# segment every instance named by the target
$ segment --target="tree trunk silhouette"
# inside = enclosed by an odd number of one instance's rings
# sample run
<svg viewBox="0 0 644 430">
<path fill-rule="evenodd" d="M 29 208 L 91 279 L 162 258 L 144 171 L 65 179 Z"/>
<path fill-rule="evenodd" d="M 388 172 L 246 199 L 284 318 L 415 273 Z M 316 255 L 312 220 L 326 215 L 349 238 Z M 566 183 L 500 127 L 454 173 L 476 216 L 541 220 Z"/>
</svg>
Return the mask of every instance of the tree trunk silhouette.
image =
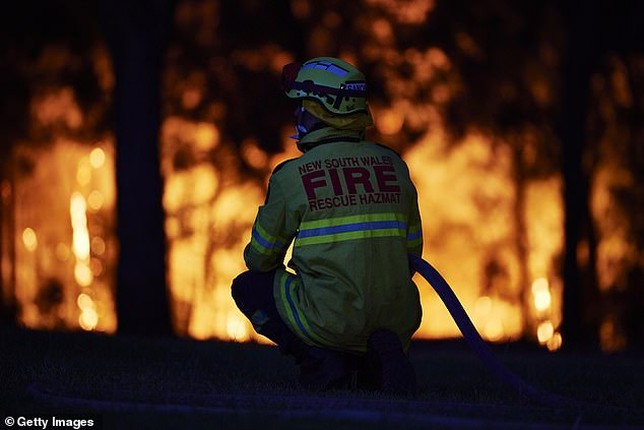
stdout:
<svg viewBox="0 0 644 430">
<path fill-rule="evenodd" d="M 590 98 L 590 78 L 596 59 L 596 31 L 599 18 L 599 2 L 595 0 L 584 2 L 567 2 L 566 7 L 566 17 L 568 21 L 568 42 L 563 72 L 563 93 L 558 128 L 559 134 L 562 144 L 562 165 L 564 184 L 564 203 L 565 219 L 564 224 L 565 244 L 563 264 L 563 278 L 564 282 L 562 332 L 565 347 L 598 346 L 598 318 L 596 310 L 598 294 L 595 272 L 594 255 L 596 251 L 594 230 L 589 207 L 589 173 L 584 163 L 585 148 L 589 138 L 586 133 L 587 108 Z"/>
<path fill-rule="evenodd" d="M 15 207 L 15 188 L 16 166 L 12 157 L 14 144 L 27 135 L 29 104 L 29 92 L 25 80 L 14 70 L 7 68 L 0 75 L 0 86 L 3 90 L 3 96 L 0 102 L 0 128 L 2 132 L 0 136 L 0 302 L 0 324 L 8 324 L 15 325 L 19 323 L 21 311 L 20 306 L 16 298 Z M 12 51 L 0 42 L 0 58 L 8 60 L 12 57 L 7 53 Z M 8 184 L 7 191 L 1 189 Z M 2 261 L 9 261 L 6 265 Z"/>
<path fill-rule="evenodd" d="M 5 180 L 8 185 L 8 193 L 0 188 L 0 204 L 2 207 L 0 209 L 0 324 L 11 325 L 17 325 L 20 314 L 20 308 L 16 298 L 16 273 L 15 266 L 16 262 L 15 247 L 15 219 L 14 215 L 15 201 L 15 184 L 11 175 L 10 169 L 4 161 L 8 159 L 8 151 L 3 151 L 3 164 L 0 168 L 0 187 L 4 186 Z M 4 259 L 10 263 L 6 267 L 3 263 Z M 8 244 L 5 249 L 5 239 Z M 5 269 L 8 269 L 8 273 L 5 273 Z"/>
<path fill-rule="evenodd" d="M 164 213 L 162 205 L 163 186 L 159 162 L 159 138 L 161 95 L 161 69 L 172 20 L 173 1 L 167 0 L 132 1 L 126 0 L 105 0 L 100 2 L 100 13 L 112 55 L 116 82 L 115 99 L 116 144 L 117 230 L 120 247 L 118 265 L 116 301 L 119 333 L 146 335 L 171 335 L 172 329 L 166 280 L 166 240 L 164 232 Z"/>
<path fill-rule="evenodd" d="M 5 267 L 4 263 L 5 255 L 4 230 L 5 232 L 5 206 L 7 206 L 5 192 L 3 188 L 5 183 L 3 166 L 6 155 L 2 144 L 0 144 L 0 155 L 2 159 L 0 162 L 0 324 L 6 324 L 10 322 L 9 293 L 4 291 L 9 287 L 5 285 Z"/>
<path fill-rule="evenodd" d="M 526 200 L 526 187 L 528 182 L 526 178 L 525 171 L 523 149 L 520 137 L 512 136 L 512 143 L 513 165 L 514 167 L 513 176 L 516 193 L 512 214 L 513 215 L 516 235 L 515 244 L 518 266 L 518 281 L 520 287 L 518 297 L 522 313 L 522 325 L 521 332 L 523 338 L 534 338 L 535 328 L 531 324 L 529 316 L 531 312 L 531 294 L 529 272 L 528 268 L 529 248 L 525 208 Z"/>
</svg>

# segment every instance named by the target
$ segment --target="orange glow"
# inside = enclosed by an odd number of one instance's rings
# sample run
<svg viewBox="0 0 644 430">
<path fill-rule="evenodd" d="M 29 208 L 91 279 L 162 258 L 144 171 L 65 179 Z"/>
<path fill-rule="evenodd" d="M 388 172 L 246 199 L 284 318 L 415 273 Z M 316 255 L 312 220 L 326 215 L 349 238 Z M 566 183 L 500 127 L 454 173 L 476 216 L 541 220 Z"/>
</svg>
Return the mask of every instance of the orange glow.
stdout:
<svg viewBox="0 0 644 430">
<path fill-rule="evenodd" d="M 103 194 L 99 191 L 98 190 L 95 190 L 91 191 L 88 197 L 87 201 L 89 209 L 90 209 L 95 212 L 99 211 L 102 207 L 104 203 L 104 198 Z"/>
<path fill-rule="evenodd" d="M 471 315 L 472 320 L 479 330 L 483 337 L 491 341 L 500 341 L 507 337 L 506 326 L 513 318 L 513 309 L 502 301 L 495 300 L 487 296 L 481 296 L 475 301 Z"/>
<path fill-rule="evenodd" d="M 77 284 L 83 287 L 87 287 L 91 285 L 93 281 L 93 275 L 89 267 L 90 261 L 90 242 L 89 233 L 87 229 L 86 204 L 84 197 L 80 193 L 76 192 L 72 194 L 70 202 L 70 214 L 73 233 L 73 243 L 72 250 L 76 258 L 74 270 L 74 276 Z"/>
<path fill-rule="evenodd" d="M 556 331 L 552 321 L 546 320 L 539 324 L 537 330 L 537 339 L 540 344 L 546 346 L 547 350 L 554 351 L 561 347 L 563 343 L 563 339 L 560 333 Z"/>
<path fill-rule="evenodd" d="M 195 88 L 189 88 L 184 91 L 182 98 L 182 104 L 184 108 L 188 109 L 192 109 L 196 107 L 200 103 L 202 99 L 202 93 L 199 89 Z"/>
<path fill-rule="evenodd" d="M 73 89 L 68 87 L 63 87 L 56 91 L 52 91 L 41 95 L 34 99 L 32 109 L 35 119 L 41 124 L 45 126 L 51 126 L 59 122 L 72 129 L 80 127 L 83 121 L 83 116 L 81 111 L 76 102 Z"/>
<path fill-rule="evenodd" d="M 218 129 L 212 124 L 206 123 L 198 123 L 196 127 L 194 140 L 196 149 L 200 151 L 209 151 L 215 148 L 219 143 L 220 138 Z"/>
<path fill-rule="evenodd" d="M 402 2 L 393 0 L 368 0 L 367 2 L 369 6 L 381 7 L 391 14 L 394 15 L 397 21 L 403 24 L 420 24 L 426 21 L 428 14 L 434 9 L 434 0 L 411 0 Z"/>
<path fill-rule="evenodd" d="M 555 351 L 559 349 L 560 349 L 563 344 L 563 340 L 562 336 L 559 332 L 555 332 L 551 338 L 547 341 L 546 346 L 547 347 L 549 351 Z"/>
<path fill-rule="evenodd" d="M 522 330 L 520 306 L 498 296 L 497 292 L 479 301 L 481 284 L 485 279 L 483 268 L 487 259 L 492 256 L 507 270 L 508 284 L 502 288 L 517 289 L 515 278 L 516 266 L 511 239 L 514 235 L 510 218 L 514 195 L 511 179 L 511 160 L 508 153 L 500 150 L 493 151 L 491 143 L 484 135 L 470 134 L 459 145 L 458 150 L 449 151 L 444 140 L 440 139 L 441 130 L 433 130 L 434 134 L 405 154 L 418 190 L 421 214 L 424 224 L 425 247 L 424 257 L 435 265 L 445 276 L 483 336 L 491 340 L 504 340 L 518 337 Z M 461 335 L 442 303 L 423 281 L 418 280 L 425 314 L 431 316 L 424 319 L 417 336 L 422 338 L 451 337 Z"/>
<path fill-rule="evenodd" d="M 245 316 L 240 313 L 232 311 L 228 313 L 226 328 L 227 337 L 232 340 L 240 342 L 250 340 L 251 338 L 250 332 L 247 324 L 245 320 Z"/>
<path fill-rule="evenodd" d="M 80 193 L 76 192 L 72 194 L 70 201 L 70 210 L 71 222 L 73 230 L 73 252 L 79 260 L 88 260 L 90 255 L 89 236 L 87 228 L 86 205 L 84 197 Z"/>
<path fill-rule="evenodd" d="M 561 341 L 556 329 L 560 321 L 560 280 L 556 279 L 552 263 L 560 250 L 562 217 L 559 179 L 528 183 L 524 195 L 529 247 L 528 268 L 534 299 L 528 308 L 535 314 L 525 315 L 519 292 L 529 287 L 518 285 L 519 264 L 515 252 L 516 227 L 512 218 L 517 193 L 512 178 L 513 164 L 510 149 L 473 130 L 460 142 L 450 143 L 444 134 L 439 113 L 430 103 L 440 103 L 450 96 L 450 87 L 437 87 L 427 104 L 414 104 L 404 98 L 395 101 L 392 108 L 373 107 L 378 132 L 392 137 L 406 127 L 432 122 L 431 132 L 403 155 L 409 165 L 419 193 L 419 202 L 425 226 L 425 258 L 435 264 L 449 281 L 484 338 L 494 342 L 517 338 L 528 328 L 549 349 Z M 228 142 L 222 141 L 219 128 L 214 124 L 170 116 L 163 121 L 161 166 L 165 183 L 163 199 L 168 241 L 168 275 L 174 315 L 179 331 L 193 337 L 265 342 L 236 308 L 230 296 L 231 280 L 245 269 L 242 257 L 256 211 L 263 201 L 269 171 L 280 162 L 299 155 L 291 136 L 292 126 L 283 127 L 283 152 L 271 156 L 261 151 L 259 142 L 251 137 L 240 144 L 240 153 L 247 165 L 267 175 L 259 182 L 245 173 Z M 71 142 L 57 142 L 49 169 L 66 168 L 73 175 L 55 195 L 68 197 L 68 233 L 61 230 L 46 245 L 69 275 L 59 275 L 82 301 L 61 307 L 65 320 L 85 330 L 113 331 L 117 323 L 110 290 L 115 258 L 113 231 L 92 230 L 92 217 L 113 211 L 115 200 L 112 142 L 106 141 L 81 148 Z M 425 316 L 417 338 L 461 336 L 444 306 L 423 280 L 415 279 L 420 288 Z M 20 285 L 32 285 L 21 289 L 22 302 L 36 295 L 40 286 L 32 270 L 39 251 L 44 219 L 33 222 L 24 218 L 21 231 L 33 230 L 23 242 L 33 255 L 21 254 Z M 413 58 L 416 73 L 428 79 L 451 66 L 444 52 L 433 47 L 425 52 L 407 52 L 404 57 Z M 27 308 L 25 322 L 37 327 L 38 311 Z M 399 86 L 404 94 L 412 84 L 392 78 L 388 85 Z M 25 207 L 53 197 L 34 196 L 23 200 Z M 500 273 L 491 276 L 484 268 L 493 261 Z M 35 183 L 48 183 L 47 175 L 36 175 Z M 552 333 L 545 331 L 544 321 L 551 323 Z M 38 230 L 37 249 L 31 244 Z M 227 107 L 219 105 L 222 116 Z"/>
<path fill-rule="evenodd" d="M 261 150 L 259 146 L 259 142 L 255 139 L 250 139 L 250 138 L 243 141 L 241 145 L 240 153 L 243 158 L 248 164 L 254 168 L 258 169 L 262 168 L 266 168 L 268 161 L 268 156 L 265 152 Z"/>
<path fill-rule="evenodd" d="M 89 159 L 91 166 L 96 169 L 103 167 L 105 163 L 106 157 L 105 153 L 103 149 L 99 147 L 95 148 L 90 152 Z"/>
<path fill-rule="evenodd" d="M 461 31 L 456 34 L 456 42 L 458 46 L 462 51 L 470 56 L 477 57 L 482 55 L 481 51 L 479 47 L 471 36 L 465 32 Z"/>
<path fill-rule="evenodd" d="M 605 291 L 623 285 L 626 281 L 623 277 L 625 267 L 638 265 L 638 251 L 632 239 L 633 235 L 623 213 L 618 209 L 611 190 L 635 186 L 634 179 L 631 174 L 622 167 L 618 166 L 613 160 L 600 164 L 594 183 L 591 204 L 593 213 L 598 220 L 597 225 L 599 236 L 599 242 L 597 246 L 597 261 L 600 289 Z"/>
<path fill-rule="evenodd" d="M 537 336 L 539 343 L 544 344 L 550 340 L 554 334 L 554 327 L 551 321 L 545 321 L 539 325 L 537 331 Z"/>
<path fill-rule="evenodd" d="M 624 347 L 626 343 L 626 339 L 617 329 L 615 322 L 611 318 L 607 318 L 602 324 L 600 328 L 600 338 L 602 349 L 607 352 L 614 352 L 618 351 Z"/>
<path fill-rule="evenodd" d="M 10 197 L 11 195 L 11 186 L 9 182 L 10 181 L 3 181 L 0 185 L 0 196 L 4 204 Z"/>
<path fill-rule="evenodd" d="M 390 24 L 387 20 L 383 19 L 375 19 L 371 24 L 374 36 L 382 43 L 389 42 L 393 41 L 393 34 L 392 29 Z"/>
<path fill-rule="evenodd" d="M 310 15 L 311 11 L 311 7 L 310 0 L 291 0 L 291 9 L 293 16 L 301 20 L 306 18 Z"/>
<path fill-rule="evenodd" d="M 81 312 L 78 321 L 80 326 L 83 330 L 90 331 L 94 330 L 98 324 L 99 320 L 98 314 L 96 310 L 96 305 L 92 298 L 88 295 L 82 292 L 77 298 L 77 305 Z"/>
<path fill-rule="evenodd" d="M 36 250 L 38 243 L 37 236 L 35 232 L 32 228 L 27 228 L 23 230 L 22 239 L 24 245 L 27 250 L 32 252 Z"/>
<path fill-rule="evenodd" d="M 439 132 L 405 154 L 417 185 L 421 210 L 425 224 L 426 258 L 439 267 L 455 290 L 482 335 L 490 341 L 503 341 L 521 336 L 524 322 L 520 304 L 501 297 L 494 291 L 482 294 L 481 286 L 485 277 L 481 269 L 490 252 L 494 252 L 506 267 L 510 289 L 516 289 L 516 268 L 511 241 L 514 234 L 510 220 L 511 205 L 514 194 L 510 177 L 511 160 L 503 150 L 492 150 L 490 141 L 482 135 L 471 134 L 462 141 L 458 151 L 446 151 Z M 169 239 L 169 280 L 176 313 L 190 336 L 201 339 L 213 337 L 230 340 L 268 342 L 257 335 L 243 315 L 237 310 L 229 294 L 231 280 L 244 269 L 242 255 L 257 208 L 264 199 L 264 186 L 244 177 L 235 165 L 214 166 L 204 161 L 187 168 L 167 174 L 164 204 L 167 214 L 167 231 Z M 62 264 L 73 256 L 72 273 L 79 290 L 75 313 L 70 309 L 60 313 L 72 316 L 83 330 L 109 330 L 115 326 L 112 297 L 94 285 L 112 263 L 92 258 L 114 256 L 106 237 L 91 234 L 88 227 L 90 214 L 113 207 L 113 189 L 101 187 L 91 190 L 95 183 L 112 183 L 101 178 L 108 172 L 101 171 L 112 164 L 112 155 L 103 148 L 77 151 L 75 179 L 78 187 L 89 191 L 71 191 L 68 212 L 71 228 L 71 246 L 62 241 L 55 242 L 53 256 Z M 533 278 L 531 287 L 535 336 L 539 343 L 551 350 L 560 349 L 563 340 L 557 330 L 560 319 L 560 280 L 554 278 L 552 261 L 561 248 L 561 210 L 558 195 L 559 181 L 530 183 L 526 195 L 530 247 L 529 272 Z M 417 279 L 426 315 L 417 338 L 451 337 L 460 335 L 443 305 L 424 282 Z M 191 142 L 197 154 L 219 148 L 213 129 L 177 122 L 181 128 L 181 140 Z M 298 155 L 293 142 L 285 138 L 285 151 L 270 158 L 259 150 L 256 142 L 248 141 L 248 163 L 257 168 L 269 169 L 283 159 Z M 36 223 L 22 229 L 22 240 L 26 250 L 34 254 L 41 248 Z M 26 305 L 25 322 L 37 327 L 38 311 Z M 607 323 L 602 328 L 602 339 L 616 339 L 614 327 Z M 20 275 L 20 283 L 37 282 L 23 270 Z M 61 143 L 57 153 L 71 153 L 73 146 Z M 90 172 L 80 184 L 78 171 L 87 167 Z M 609 348 L 619 348 L 619 340 L 603 340 Z M 90 292 L 104 296 L 101 300 L 91 298 Z M 29 264 L 25 254 L 21 264 Z M 495 203 L 489 206 L 480 204 L 486 201 Z M 487 168 L 493 161 L 495 169 Z M 441 235 L 447 229 L 449 236 Z"/>
<path fill-rule="evenodd" d="M 112 225 L 115 192 L 111 146 L 108 141 L 95 146 L 61 139 L 54 142 L 46 154 L 18 146 L 14 155 L 36 160 L 34 172 L 15 181 L 15 223 L 20 232 L 23 246 L 16 248 L 16 299 L 22 304 L 22 323 L 29 327 L 43 328 L 66 327 L 113 332 L 116 327 L 112 291 L 114 260 L 115 255 Z M 82 293 L 92 297 L 94 308 L 80 308 L 76 300 Z"/>
<path fill-rule="evenodd" d="M 69 259 L 71 254 L 70 249 L 68 245 L 64 243 L 58 243 L 56 246 L 55 250 L 55 254 L 56 256 L 61 262 L 65 262 Z"/>
<path fill-rule="evenodd" d="M 533 282 L 531 290 L 534 297 L 534 304 L 537 311 L 541 313 L 549 309 L 551 305 L 551 297 L 548 282 L 546 278 L 539 278 Z"/>
<path fill-rule="evenodd" d="M 401 129 L 403 125 L 404 118 L 401 113 L 395 110 L 387 110 L 380 113 L 377 117 L 376 122 L 376 126 L 380 132 L 386 135 L 392 135 L 398 133 Z"/>
<path fill-rule="evenodd" d="M 400 28 L 424 25 L 435 6 L 435 0 L 365 0 L 369 13 L 349 24 L 339 11 L 324 12 L 305 39 L 307 53 L 325 55 L 335 47 L 344 59 L 372 68 L 386 97 L 372 103 L 377 138 L 403 153 L 418 191 L 425 244 L 424 257 L 442 272 L 485 340 L 497 342 L 527 337 L 553 352 L 565 342 L 560 332 L 563 287 L 560 272 L 563 241 L 562 179 L 557 173 L 519 183 L 514 144 L 524 147 L 526 165 L 539 160 L 541 134 L 519 136 L 516 143 L 467 126 L 458 142 L 448 135 L 443 108 L 463 90 L 455 57 L 437 46 L 406 46 L 398 40 Z M 230 295 L 231 280 L 244 270 L 243 254 L 257 209 L 263 203 L 270 171 L 283 160 L 300 156 L 292 138 L 292 124 L 281 129 L 282 153 L 265 153 L 260 136 L 237 138 L 222 125 L 239 112 L 214 95 L 210 73 L 226 64 L 231 75 L 238 69 L 279 75 L 283 65 L 297 59 L 277 43 L 268 42 L 235 50 L 223 61 L 219 59 L 181 79 L 168 79 L 176 106 L 161 124 L 161 170 L 164 182 L 169 292 L 177 332 L 194 338 L 265 342 L 236 307 Z M 92 112 L 84 112 L 72 87 L 64 85 L 36 90 L 29 105 L 33 127 L 60 133 L 49 141 L 15 147 L 10 164 L 34 170 L 0 183 L 1 210 L 11 214 L 11 238 L 3 237 L 2 250 L 15 247 L 15 262 L 2 252 L 2 277 L 16 276 L 16 297 L 22 306 L 22 323 L 29 327 L 70 327 L 114 333 L 117 319 L 114 307 L 115 269 L 118 253 L 115 226 L 114 142 L 112 136 L 75 141 L 64 137 L 92 122 Z M 617 161 L 599 156 L 591 183 L 593 221 L 598 233 L 596 269 L 601 292 L 621 291 L 627 284 L 628 269 L 641 265 L 641 256 L 626 214 L 620 211 L 615 190 L 638 186 L 634 173 Z M 461 336 L 446 308 L 427 283 L 417 276 L 425 316 L 416 337 L 425 339 Z M 218 45 L 219 2 L 179 2 L 175 22 L 190 27 L 198 14 L 207 24 L 194 35 L 202 47 Z M 612 88 L 614 105 L 626 109 L 635 104 L 626 66 L 612 58 L 610 74 L 593 76 L 593 87 Z M 555 87 L 539 68 L 526 66 L 525 86 L 539 107 L 550 107 L 556 100 Z M 616 318 L 607 316 L 600 327 L 602 349 L 616 352 L 627 343 Z M 107 95 L 115 87 L 108 54 L 104 47 L 91 52 L 99 83 Z M 452 35 L 459 56 L 482 57 L 484 45 L 464 29 Z M 359 27 L 367 36 L 360 46 L 340 44 L 333 37 L 347 25 Z M 62 48 L 47 48 L 42 55 L 42 66 L 55 68 L 67 63 L 72 55 Z M 291 0 L 290 7 L 295 19 L 308 21 L 319 8 L 312 0 Z M 557 48 L 543 45 L 540 59 L 554 71 L 558 67 Z M 581 263 L 592 262 L 591 244 L 583 241 L 577 250 Z M 615 116 L 611 103 L 602 103 L 598 115 Z M 501 91 L 508 96 L 517 96 L 517 86 L 508 83 Z M 416 137 L 414 142 L 401 141 L 408 134 Z M 230 79 L 247 79 L 245 73 Z"/>
</svg>

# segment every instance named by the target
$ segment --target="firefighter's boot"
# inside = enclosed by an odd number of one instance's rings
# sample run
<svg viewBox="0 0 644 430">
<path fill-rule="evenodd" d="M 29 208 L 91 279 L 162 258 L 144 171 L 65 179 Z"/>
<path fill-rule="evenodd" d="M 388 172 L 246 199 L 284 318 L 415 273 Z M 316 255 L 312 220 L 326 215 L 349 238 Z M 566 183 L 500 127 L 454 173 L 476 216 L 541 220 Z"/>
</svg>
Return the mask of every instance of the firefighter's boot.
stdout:
<svg viewBox="0 0 644 430">
<path fill-rule="evenodd" d="M 368 351 L 366 357 L 366 368 L 363 377 L 367 381 L 365 385 L 375 390 L 390 394 L 408 396 L 416 396 L 416 377 L 414 369 L 408 357 L 403 350 L 402 345 L 397 335 L 390 330 L 380 329 L 371 334 L 368 341 Z"/>
</svg>

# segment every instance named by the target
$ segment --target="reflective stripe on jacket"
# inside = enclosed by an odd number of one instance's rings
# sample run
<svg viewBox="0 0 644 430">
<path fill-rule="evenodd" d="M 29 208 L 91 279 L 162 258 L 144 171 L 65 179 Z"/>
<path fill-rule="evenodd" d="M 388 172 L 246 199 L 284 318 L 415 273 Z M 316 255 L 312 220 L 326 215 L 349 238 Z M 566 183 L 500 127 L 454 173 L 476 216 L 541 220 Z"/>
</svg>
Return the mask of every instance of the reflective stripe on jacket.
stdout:
<svg viewBox="0 0 644 430">
<path fill-rule="evenodd" d="M 286 323 L 299 337 L 309 344 L 364 353 L 369 334 L 376 328 L 388 328 L 398 333 L 405 347 L 420 324 L 421 308 L 417 287 L 412 283 L 408 252 L 421 256 L 422 232 L 415 188 L 411 181 L 406 164 L 395 152 L 383 146 L 360 139 L 359 133 L 326 128 L 307 135 L 309 149 L 300 157 L 286 162 L 276 168 L 271 177 L 265 204 L 259 208 L 251 239 L 243 254 L 249 270 L 264 271 L 279 269 L 274 283 L 274 295 L 278 310 Z M 287 270 L 282 264 L 291 241 L 294 249 Z"/>
</svg>

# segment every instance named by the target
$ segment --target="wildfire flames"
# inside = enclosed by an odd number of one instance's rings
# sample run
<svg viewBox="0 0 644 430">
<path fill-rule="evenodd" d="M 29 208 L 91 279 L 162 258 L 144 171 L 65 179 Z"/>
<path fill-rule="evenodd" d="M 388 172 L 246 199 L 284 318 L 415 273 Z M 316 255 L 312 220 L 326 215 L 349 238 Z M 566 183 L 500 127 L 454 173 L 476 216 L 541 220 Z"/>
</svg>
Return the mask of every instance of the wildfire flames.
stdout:
<svg viewBox="0 0 644 430">
<path fill-rule="evenodd" d="M 528 267 L 532 285 L 528 289 L 518 284 L 518 263 L 514 249 L 515 228 L 511 214 L 516 192 L 510 177 L 511 160 L 482 135 L 469 135 L 454 152 L 448 150 L 436 130 L 405 155 L 418 188 L 421 211 L 425 225 L 426 248 L 423 254 L 445 274 L 484 338 L 495 341 L 517 338 L 530 329 L 541 344 L 556 350 L 563 342 L 559 334 L 561 282 L 552 263 L 562 246 L 562 214 L 558 179 L 531 184 L 525 202 L 531 248 Z M 16 279 L 18 299 L 23 306 L 23 322 L 31 327 L 65 326 L 112 332 L 116 329 L 113 282 L 117 251 L 113 228 L 115 203 L 113 142 L 102 142 L 94 146 L 60 140 L 44 154 L 16 154 L 40 159 L 32 173 L 11 185 L 3 184 L 4 194 L 16 193 L 15 221 L 20 240 L 16 249 Z M 220 141 L 217 128 L 213 124 L 193 123 L 177 118 L 167 118 L 162 126 L 163 154 L 162 168 L 165 178 L 166 231 L 169 243 L 169 277 L 175 320 L 179 330 L 193 337 L 262 341 L 231 301 L 229 292 L 231 280 L 244 269 L 242 251 L 249 238 L 256 210 L 264 198 L 265 184 L 245 176 L 232 154 Z M 417 338 L 458 337 L 458 330 L 440 301 L 423 279 L 418 279 L 425 316 Z M 252 166 L 263 167 L 267 174 L 281 160 L 298 155 L 294 144 L 287 137 L 292 131 L 285 128 L 283 135 L 285 152 L 270 157 L 253 142 L 246 143 L 242 154 Z M 179 151 L 188 151 L 197 162 L 179 171 L 171 163 Z M 401 120 L 390 110 L 378 125 L 386 130 Z M 214 163 L 205 155 L 216 150 L 218 162 Z M 493 161 L 496 169 L 487 168 Z"/>
<path fill-rule="evenodd" d="M 479 135 L 469 135 L 454 151 L 449 151 L 439 133 L 434 130 L 431 137 L 414 148 L 406 156 L 419 191 L 419 200 L 424 221 L 426 244 L 424 255 L 443 271 L 482 335 L 491 342 L 512 339 L 531 333 L 543 344 L 556 350 L 562 343 L 552 339 L 561 337 L 556 331 L 561 319 L 561 283 L 554 262 L 557 254 L 561 252 L 563 236 L 562 227 L 563 217 L 560 196 L 560 182 L 556 179 L 529 184 L 525 200 L 526 227 L 531 246 L 527 261 L 527 272 L 532 284 L 532 295 L 524 294 L 530 287 L 519 283 L 520 263 L 516 252 L 517 226 L 513 214 L 517 191 L 511 178 L 512 162 L 510 155 L 494 148 L 491 140 Z M 418 335 L 424 337 L 448 337 L 460 335 L 441 301 L 420 281 L 425 318 Z M 543 330 L 549 324 L 550 332 Z"/>
<path fill-rule="evenodd" d="M 99 143 L 93 148 L 73 142 L 61 140 L 45 153 L 26 153 L 19 149 L 15 155 L 16 160 L 40 160 L 29 174 L 18 178 L 13 184 L 3 183 L 3 203 L 14 200 L 14 222 L 17 239 L 13 244 L 3 233 L 5 251 L 15 245 L 15 272 L 16 298 L 22 307 L 22 319 L 25 326 L 50 328 L 79 327 L 86 330 L 114 331 L 116 327 L 113 298 L 113 282 L 116 251 L 113 227 L 115 199 L 112 142 Z M 8 269 L 12 264 L 6 256 L 2 266 Z M 3 226 L 4 232 L 9 233 L 10 229 Z M 9 270 L 3 270 L 3 274 L 13 273 Z M 3 204 L 3 210 L 7 210 L 9 205 Z"/>
<path fill-rule="evenodd" d="M 514 177 L 517 166 L 510 147 L 495 137 L 471 129 L 459 142 L 450 141 L 435 106 L 450 99 L 452 90 L 447 83 L 433 88 L 430 100 L 415 105 L 403 96 L 386 106 L 372 104 L 379 136 L 395 136 L 403 126 L 429 121 L 432 127 L 403 153 L 417 185 L 425 239 L 424 257 L 433 263 L 448 280 L 483 337 L 493 342 L 529 336 L 551 351 L 561 347 L 562 282 L 560 272 L 563 237 L 562 179 L 556 175 L 518 185 Z M 51 328 L 68 327 L 112 333 L 116 331 L 115 294 L 115 271 L 118 249 L 115 233 L 114 137 L 95 141 L 74 141 L 60 137 L 43 149 L 18 144 L 11 155 L 13 167 L 10 177 L 0 184 L 2 284 L 13 286 L 15 298 L 21 306 L 21 322 L 28 327 Z M 258 206 L 263 202 L 266 183 L 272 168 L 284 159 L 298 156 L 289 126 L 281 132 L 282 153 L 266 154 L 255 139 L 244 140 L 235 151 L 215 124 L 170 115 L 163 120 L 161 132 L 161 170 L 165 179 L 164 204 L 168 245 L 168 276 L 175 330 L 190 337 L 263 342 L 235 306 L 230 296 L 231 280 L 245 269 L 242 256 Z M 610 175 L 613 165 L 600 166 L 592 188 L 592 210 L 605 232 L 598 244 L 599 287 L 607 290 L 621 274 L 615 262 L 633 255 L 623 229 L 609 235 L 610 182 L 621 175 Z M 42 125 L 61 123 L 74 129 L 86 119 L 72 89 L 63 86 L 43 93 L 32 101 L 32 120 Z M 423 279 L 417 278 L 425 314 L 417 338 L 441 338 L 461 335 L 442 302 Z M 424 52 L 409 50 L 403 54 L 415 68 L 416 82 L 450 71 L 449 57 L 437 47 Z M 607 349 L 617 349 L 622 343 L 610 320 L 601 327 L 602 342 Z M 185 105 L 195 105 L 204 98 L 199 85 L 185 84 L 181 98 Z M 410 22 L 431 12 L 433 1 L 420 1 L 420 14 L 403 8 L 397 13 Z M 387 85 L 398 87 L 397 94 L 413 94 L 415 82 L 387 76 Z M 376 37 L 387 41 L 392 30 L 386 21 L 376 20 L 372 24 Z M 291 54 L 273 49 L 268 54 L 288 63 Z M 242 168 L 242 163 L 255 169 L 253 177 Z M 226 107 L 216 101 L 214 108 L 225 111 Z M 293 2 L 301 7 L 309 2 Z"/>
</svg>

